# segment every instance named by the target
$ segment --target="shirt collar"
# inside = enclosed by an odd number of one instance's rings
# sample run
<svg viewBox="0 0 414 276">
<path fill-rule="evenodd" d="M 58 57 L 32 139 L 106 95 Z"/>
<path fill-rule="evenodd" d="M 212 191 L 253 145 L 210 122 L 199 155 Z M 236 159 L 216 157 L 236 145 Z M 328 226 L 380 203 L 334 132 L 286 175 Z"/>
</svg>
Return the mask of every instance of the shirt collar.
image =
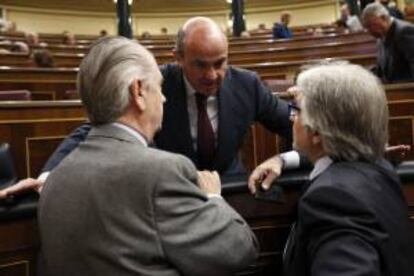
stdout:
<svg viewBox="0 0 414 276">
<path fill-rule="evenodd" d="M 148 146 L 148 142 L 146 138 L 140 133 L 136 130 L 132 128 L 131 127 L 121 123 L 115 122 L 110 125 L 112 125 L 116 127 L 124 130 L 131 134 L 134 137 L 139 141 L 145 146 L 147 147 Z"/>
<path fill-rule="evenodd" d="M 394 34 L 396 26 L 395 20 L 392 16 L 390 19 L 390 23 L 391 21 L 390 27 L 385 36 L 383 39 L 386 43 L 388 43 L 392 41 L 394 37 Z"/>
<path fill-rule="evenodd" d="M 312 180 L 314 179 L 326 170 L 333 162 L 333 161 L 329 156 L 325 156 L 320 158 L 315 162 L 314 168 L 310 174 L 309 179 Z"/>
<path fill-rule="evenodd" d="M 187 93 L 187 97 L 190 97 L 195 95 L 196 91 L 189 82 L 185 75 L 183 75 L 184 80 L 185 84 L 186 92 Z"/>
</svg>

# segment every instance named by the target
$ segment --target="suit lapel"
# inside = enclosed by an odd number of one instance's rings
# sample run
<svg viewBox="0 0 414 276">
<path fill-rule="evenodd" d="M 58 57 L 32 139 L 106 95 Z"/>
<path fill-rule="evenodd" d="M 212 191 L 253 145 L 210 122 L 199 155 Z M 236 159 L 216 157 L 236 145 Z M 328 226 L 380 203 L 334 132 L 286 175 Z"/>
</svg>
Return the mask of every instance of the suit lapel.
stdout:
<svg viewBox="0 0 414 276">
<path fill-rule="evenodd" d="M 235 122 L 234 114 L 232 105 L 234 101 L 232 93 L 231 81 L 230 80 L 231 76 L 228 69 L 226 75 L 225 80 L 223 84 L 218 93 L 218 124 L 217 147 L 214 162 L 214 166 L 216 169 L 224 167 L 227 164 L 226 160 L 232 153 L 232 144 L 234 144 L 233 138 L 234 130 L 233 122 Z"/>
<path fill-rule="evenodd" d="M 193 145 L 191 137 L 189 118 L 188 110 L 187 105 L 187 100 L 186 91 L 183 78 L 182 72 L 180 69 L 177 78 L 177 86 L 172 92 L 167 99 L 167 108 L 164 120 L 168 120 L 169 133 L 173 133 L 176 138 L 172 139 L 175 143 L 179 143 L 182 153 L 194 160 L 196 155 Z"/>
</svg>

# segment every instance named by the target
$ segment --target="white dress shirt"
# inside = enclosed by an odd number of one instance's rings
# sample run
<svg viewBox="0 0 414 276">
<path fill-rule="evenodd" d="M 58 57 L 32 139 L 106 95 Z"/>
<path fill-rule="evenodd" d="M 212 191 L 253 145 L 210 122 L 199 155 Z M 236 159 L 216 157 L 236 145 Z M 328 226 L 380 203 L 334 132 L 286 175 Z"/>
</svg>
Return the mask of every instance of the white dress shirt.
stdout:
<svg viewBox="0 0 414 276">
<path fill-rule="evenodd" d="M 189 116 L 189 121 L 192 141 L 193 143 L 193 147 L 197 152 L 197 135 L 198 127 L 197 129 L 198 117 L 198 113 L 196 101 L 196 91 L 189 82 L 184 75 L 184 80 L 185 84 L 187 100 L 187 108 Z M 218 121 L 218 100 L 216 95 L 212 95 L 207 98 L 206 109 L 207 107 L 207 113 L 213 129 L 215 140 L 215 145 L 217 145 Z"/>
</svg>

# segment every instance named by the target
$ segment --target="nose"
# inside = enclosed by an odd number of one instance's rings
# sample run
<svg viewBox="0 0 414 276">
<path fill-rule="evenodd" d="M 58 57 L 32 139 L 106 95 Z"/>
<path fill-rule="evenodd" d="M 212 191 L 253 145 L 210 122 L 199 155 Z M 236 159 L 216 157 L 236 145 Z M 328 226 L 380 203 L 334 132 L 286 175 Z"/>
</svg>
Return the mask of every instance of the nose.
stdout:
<svg viewBox="0 0 414 276">
<path fill-rule="evenodd" d="M 213 66 L 211 66 L 207 68 L 205 73 L 205 77 L 210 80 L 215 80 L 217 77 L 217 73 Z"/>
</svg>

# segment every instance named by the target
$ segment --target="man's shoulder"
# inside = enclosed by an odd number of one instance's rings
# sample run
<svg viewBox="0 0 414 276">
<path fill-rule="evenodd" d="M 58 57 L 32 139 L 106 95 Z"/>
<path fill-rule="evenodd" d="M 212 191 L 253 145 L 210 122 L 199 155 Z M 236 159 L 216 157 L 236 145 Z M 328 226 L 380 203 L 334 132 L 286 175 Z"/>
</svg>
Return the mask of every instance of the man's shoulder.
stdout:
<svg viewBox="0 0 414 276">
<path fill-rule="evenodd" d="M 406 21 L 394 18 L 395 29 L 396 35 L 406 34 L 404 33 L 409 32 L 412 34 L 414 33 L 414 24 L 411 23 Z"/>
<path fill-rule="evenodd" d="M 253 80 L 259 79 L 258 78 L 258 76 L 256 72 L 246 69 L 238 67 L 230 66 L 229 66 L 227 70 L 227 76 L 232 79 Z"/>
<path fill-rule="evenodd" d="M 168 77 L 169 76 L 178 74 L 181 70 L 178 64 L 174 63 L 166 63 L 168 64 L 163 64 L 159 66 L 159 68 L 164 78 Z"/>
<path fill-rule="evenodd" d="M 193 169 L 196 170 L 194 165 L 193 164 L 190 159 L 183 155 L 166 151 L 160 149 L 152 148 L 146 148 L 145 153 L 146 151 L 145 155 L 152 161 L 150 162 L 155 162 L 157 163 L 162 167 L 168 170 L 172 171 L 185 168 L 191 170 Z"/>
</svg>

